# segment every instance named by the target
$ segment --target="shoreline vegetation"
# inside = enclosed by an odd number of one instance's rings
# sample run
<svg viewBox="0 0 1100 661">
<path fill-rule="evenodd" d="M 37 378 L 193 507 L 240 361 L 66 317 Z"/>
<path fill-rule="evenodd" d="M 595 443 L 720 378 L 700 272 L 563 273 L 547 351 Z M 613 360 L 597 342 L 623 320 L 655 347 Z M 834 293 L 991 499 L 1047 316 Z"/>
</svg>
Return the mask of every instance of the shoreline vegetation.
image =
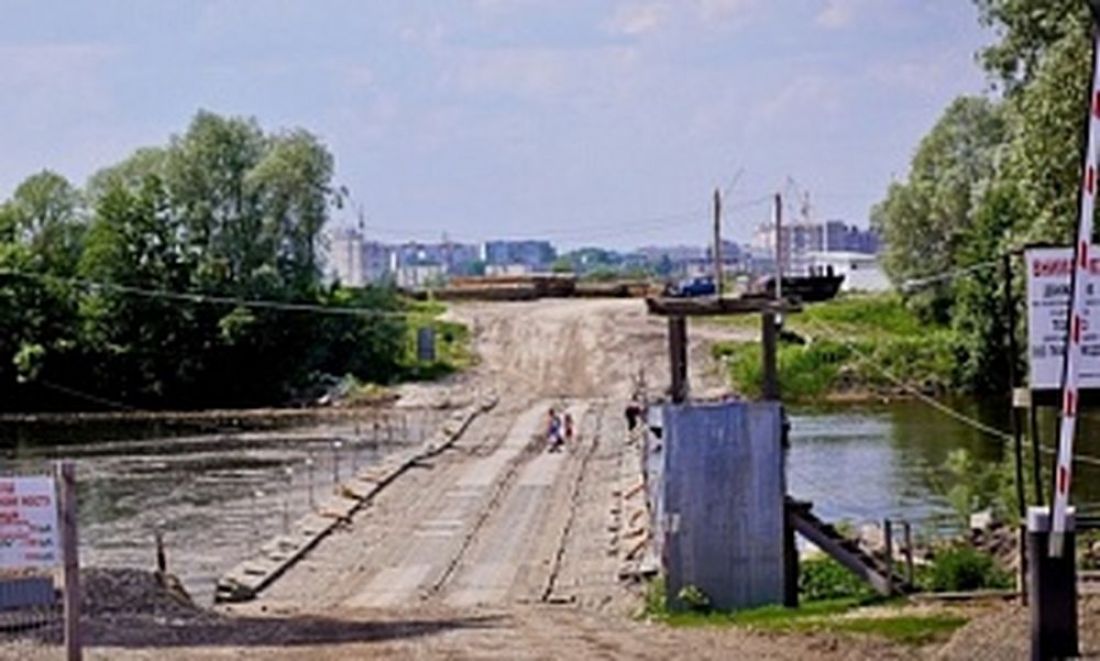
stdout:
<svg viewBox="0 0 1100 661">
<path fill-rule="evenodd" d="M 848 294 L 828 302 L 807 305 L 802 312 L 785 316 L 777 356 L 781 392 L 785 400 L 795 402 L 857 403 L 912 397 L 918 394 L 938 397 L 966 392 L 957 373 L 959 345 L 956 334 L 949 326 L 925 322 L 907 308 L 899 294 Z M 734 389 L 746 396 L 760 395 L 762 380 L 761 348 L 758 340 L 748 341 L 719 341 L 712 346 L 712 353 L 722 364 Z M 756 318 L 730 318 L 714 322 L 722 326 L 756 330 Z"/>
</svg>

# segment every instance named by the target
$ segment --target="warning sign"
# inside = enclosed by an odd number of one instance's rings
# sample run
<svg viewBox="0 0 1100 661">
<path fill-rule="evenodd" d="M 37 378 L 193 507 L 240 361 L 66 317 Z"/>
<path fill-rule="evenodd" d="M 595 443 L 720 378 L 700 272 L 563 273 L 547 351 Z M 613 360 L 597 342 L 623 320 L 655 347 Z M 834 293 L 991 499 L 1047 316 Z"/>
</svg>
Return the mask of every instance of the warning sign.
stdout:
<svg viewBox="0 0 1100 661">
<path fill-rule="evenodd" d="M 61 556 L 59 541 L 56 493 L 54 479 L 47 476 L 0 478 L 0 568 L 52 567 L 59 563 Z"/>
</svg>

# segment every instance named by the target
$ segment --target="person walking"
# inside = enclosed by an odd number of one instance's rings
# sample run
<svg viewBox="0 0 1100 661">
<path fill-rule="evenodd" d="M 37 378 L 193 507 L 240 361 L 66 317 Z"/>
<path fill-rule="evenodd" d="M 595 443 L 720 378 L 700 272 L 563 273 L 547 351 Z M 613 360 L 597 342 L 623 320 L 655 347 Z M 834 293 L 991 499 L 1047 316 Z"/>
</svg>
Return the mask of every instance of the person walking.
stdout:
<svg viewBox="0 0 1100 661">
<path fill-rule="evenodd" d="M 554 408 L 550 408 L 548 416 L 547 429 L 547 435 L 548 451 L 553 452 L 559 451 L 562 443 L 562 424 L 561 419 Z"/>
<path fill-rule="evenodd" d="M 570 449 L 573 447 L 574 429 L 574 421 L 572 416 L 568 411 L 564 415 L 564 440 L 566 447 Z"/>
</svg>

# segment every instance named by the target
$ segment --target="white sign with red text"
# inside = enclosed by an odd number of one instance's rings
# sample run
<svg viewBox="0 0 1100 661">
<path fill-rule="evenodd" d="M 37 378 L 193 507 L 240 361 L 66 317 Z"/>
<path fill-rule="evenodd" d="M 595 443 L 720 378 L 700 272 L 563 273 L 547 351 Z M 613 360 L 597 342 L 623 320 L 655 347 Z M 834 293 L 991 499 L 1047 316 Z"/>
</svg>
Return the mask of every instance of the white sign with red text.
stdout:
<svg viewBox="0 0 1100 661">
<path fill-rule="evenodd" d="M 1056 390 L 1061 388 L 1069 302 L 1070 272 L 1073 256 L 1072 247 L 1030 248 L 1025 253 L 1027 275 L 1029 387 L 1034 390 Z M 1090 259 L 1089 277 L 1082 284 L 1088 305 L 1084 319 L 1082 340 L 1084 359 L 1079 367 L 1079 387 L 1086 389 L 1100 388 L 1100 321 L 1090 327 L 1091 317 L 1100 320 L 1100 258 Z"/>
<path fill-rule="evenodd" d="M 56 566 L 61 561 L 61 553 L 56 492 L 54 478 L 47 476 L 0 477 L 0 568 L 27 568 Z"/>
</svg>

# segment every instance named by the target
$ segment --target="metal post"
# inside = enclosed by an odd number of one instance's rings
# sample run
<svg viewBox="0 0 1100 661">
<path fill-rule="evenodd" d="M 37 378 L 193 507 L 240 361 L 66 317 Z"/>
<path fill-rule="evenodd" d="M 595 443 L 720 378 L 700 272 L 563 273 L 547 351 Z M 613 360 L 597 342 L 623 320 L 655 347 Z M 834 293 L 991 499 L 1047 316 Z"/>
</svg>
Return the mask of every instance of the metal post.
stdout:
<svg viewBox="0 0 1100 661">
<path fill-rule="evenodd" d="M 289 502 L 293 491 L 293 468 L 287 465 L 284 469 L 284 474 L 287 479 L 287 487 L 284 495 L 283 504 L 283 527 L 284 535 L 289 534 L 290 522 Z"/>
<path fill-rule="evenodd" d="M 311 452 L 305 460 L 308 476 L 308 492 L 309 506 L 311 511 L 315 510 L 314 471 L 314 460 Z"/>
<path fill-rule="evenodd" d="M 342 446 L 342 442 L 338 440 L 334 440 L 331 445 L 333 452 L 333 481 L 334 487 L 338 485 L 340 480 L 339 452 Z"/>
<path fill-rule="evenodd" d="M 686 318 L 681 316 L 670 316 L 668 320 L 671 381 L 671 398 L 674 403 L 682 403 L 687 399 L 688 389 L 687 360 L 688 362 Z"/>
<path fill-rule="evenodd" d="M 1051 526 L 1051 516 L 1048 507 L 1030 507 L 1027 514 L 1028 555 L 1032 560 L 1029 571 L 1031 658 L 1036 661 L 1079 657 L 1075 554 L 1075 516 L 1073 507 L 1068 508 L 1064 533 L 1065 552 L 1058 556 L 1050 553 L 1049 541 Z"/>
<path fill-rule="evenodd" d="M 1038 417 L 1038 411 L 1033 398 L 1029 405 L 1029 420 L 1032 451 L 1033 455 L 1032 460 L 1033 477 L 1035 496 L 1035 503 L 1040 504 L 1044 503 L 1041 457 L 1041 450 L 1040 427 Z"/>
<path fill-rule="evenodd" d="M 61 461 L 54 466 L 60 490 L 59 504 L 60 508 L 61 537 L 63 561 L 63 588 L 64 634 L 67 661 L 80 661 L 82 657 L 82 642 L 80 628 L 80 606 L 81 598 L 78 547 L 77 495 L 76 488 L 75 465 L 69 461 Z"/>
<path fill-rule="evenodd" d="M 884 522 L 885 563 L 887 570 L 887 582 L 889 594 L 892 594 L 894 590 L 894 572 L 892 522 L 888 517 Z"/>
<path fill-rule="evenodd" d="M 1024 478 L 1022 428 L 1020 417 L 1020 409 L 1016 401 L 1017 376 L 1016 372 L 1017 350 L 1015 331 L 1015 304 L 1012 293 L 1013 280 L 1012 273 L 1011 254 L 1007 253 L 1002 257 L 1003 287 L 1003 307 L 1006 326 L 1006 344 L 1007 370 L 1010 390 L 1013 394 L 1010 403 L 1010 419 L 1014 453 L 1016 494 L 1018 514 L 1018 553 L 1019 557 L 1018 570 L 1018 583 L 1023 603 L 1027 603 L 1026 578 L 1027 574 L 1026 539 L 1022 533 L 1026 511 L 1026 500 Z"/>
<path fill-rule="evenodd" d="M 914 562 L 911 524 L 909 520 L 902 521 L 903 531 L 904 548 L 906 567 L 906 584 L 912 588 L 915 584 L 915 579 Z"/>
<path fill-rule="evenodd" d="M 1005 254 L 1002 258 L 1002 265 L 1004 284 L 1003 304 L 1006 323 L 1006 336 L 1007 368 L 1010 389 L 1015 389 L 1017 382 L 1016 368 L 1017 350 L 1015 335 L 1015 307 L 1012 295 L 1012 285 L 1011 254 Z M 1011 429 L 1014 441 L 1015 469 L 1018 515 L 1022 521 L 1026 513 L 1026 503 L 1023 464 L 1022 432 L 1019 411 L 1016 402 L 1012 400 L 1010 414 Z"/>
</svg>

